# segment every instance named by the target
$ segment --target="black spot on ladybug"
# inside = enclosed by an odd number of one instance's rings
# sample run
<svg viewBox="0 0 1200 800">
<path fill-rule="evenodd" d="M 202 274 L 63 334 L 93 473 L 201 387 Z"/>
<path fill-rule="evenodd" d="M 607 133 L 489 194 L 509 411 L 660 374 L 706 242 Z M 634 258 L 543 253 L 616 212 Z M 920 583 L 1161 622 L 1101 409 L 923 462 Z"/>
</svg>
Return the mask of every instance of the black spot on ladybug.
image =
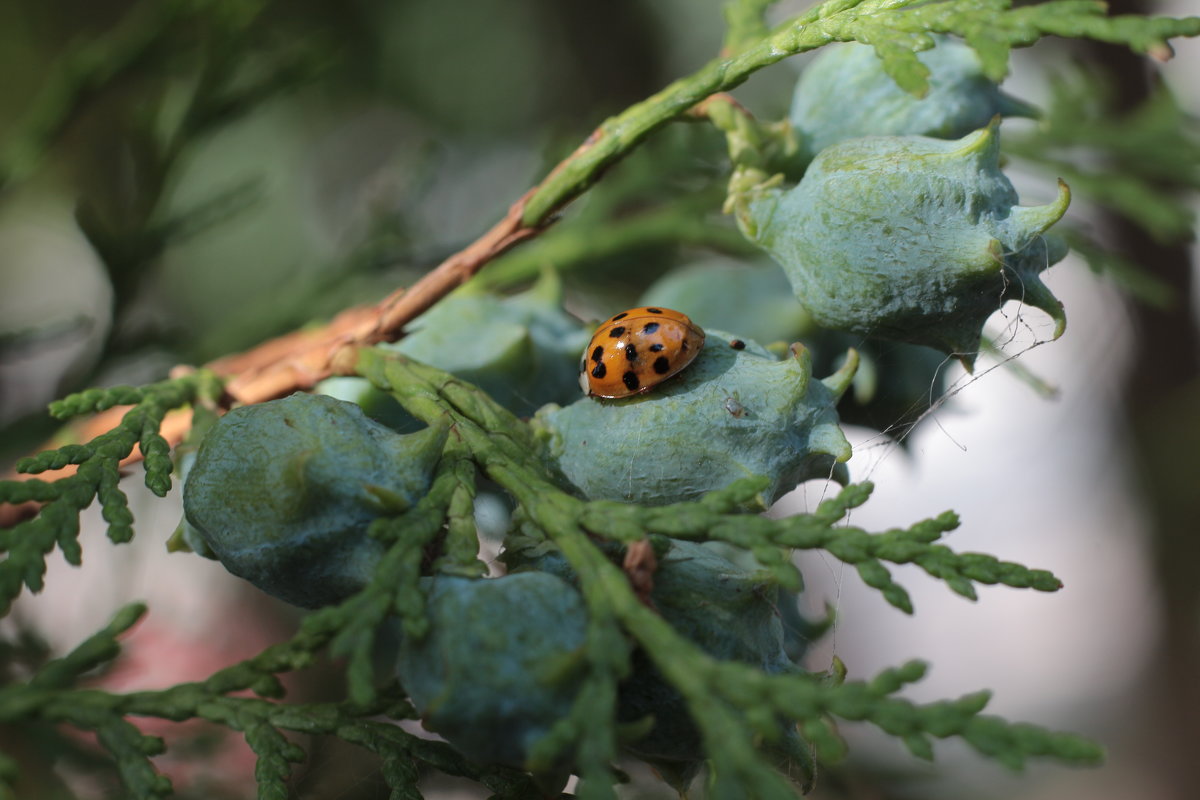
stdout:
<svg viewBox="0 0 1200 800">
<path fill-rule="evenodd" d="M 639 388 L 640 382 L 636 374 L 632 371 L 626 371 L 622 377 L 622 381 L 628 390 L 633 391 Z"/>
<path fill-rule="evenodd" d="M 663 313 L 661 309 L 648 307 L 646 311 L 651 314 L 661 314 Z"/>
<path fill-rule="evenodd" d="M 681 351 L 686 351 L 689 349 L 688 345 L 689 344 L 685 341 L 681 343 Z"/>
<path fill-rule="evenodd" d="M 670 366 L 668 358 L 665 356 L 660 356 L 654 361 L 653 366 L 654 371 L 658 374 L 664 374 L 669 370 Z"/>
<path fill-rule="evenodd" d="M 595 367 L 591 372 L 592 376 L 598 379 L 603 379 L 606 373 L 606 366 L 602 363 L 597 363 Z"/>
<path fill-rule="evenodd" d="M 661 325 L 657 322 L 652 322 L 645 325 L 642 332 L 646 334 L 651 334 L 658 330 Z"/>
<path fill-rule="evenodd" d="M 746 347 L 746 343 L 742 340 L 738 339 L 734 339 L 730 341 L 730 347 L 736 350 L 742 350 Z"/>
<path fill-rule="evenodd" d="M 609 338 L 618 338 L 623 335 L 626 330 L 624 326 L 618 326 L 611 329 L 609 333 Z"/>
<path fill-rule="evenodd" d="M 664 349 L 664 345 L 661 343 L 655 343 L 650 346 L 649 349 L 652 352 L 660 352 Z"/>
<path fill-rule="evenodd" d="M 622 312 L 611 318 L 611 321 L 617 321 L 627 316 L 629 312 Z"/>
<path fill-rule="evenodd" d="M 633 362 L 637 357 L 637 353 L 635 345 L 630 344 L 625 347 L 625 356 L 628 361 Z"/>
<path fill-rule="evenodd" d="M 591 355 L 591 359 L 598 363 L 602 361 L 604 351 L 603 346 L 596 346 Z"/>
</svg>

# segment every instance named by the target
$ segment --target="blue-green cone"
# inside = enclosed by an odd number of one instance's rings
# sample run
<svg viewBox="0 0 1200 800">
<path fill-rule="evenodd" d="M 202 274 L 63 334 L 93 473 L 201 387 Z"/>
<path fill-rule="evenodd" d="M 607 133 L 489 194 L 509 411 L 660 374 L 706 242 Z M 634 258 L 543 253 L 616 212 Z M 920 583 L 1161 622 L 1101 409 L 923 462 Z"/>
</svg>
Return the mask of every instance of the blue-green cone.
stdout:
<svg viewBox="0 0 1200 800">
<path fill-rule="evenodd" d="M 185 518 L 227 569 L 272 595 L 296 605 L 313 608 L 337 602 L 366 585 L 383 546 L 367 534 L 368 525 L 379 516 L 398 514 L 415 503 L 427 491 L 446 436 L 444 427 L 403 436 L 367 418 L 358 406 L 321 395 L 296 394 L 287 398 L 231 410 L 206 435 L 184 485 Z"/>
<path fill-rule="evenodd" d="M 708 330 L 705 347 L 690 366 L 644 395 L 612 400 L 585 397 L 566 407 L 547 406 L 533 419 L 548 458 L 583 497 L 656 505 L 691 500 L 749 475 L 766 476 L 771 482 L 760 498 L 764 508 L 806 479 L 846 477 L 843 465 L 852 452 L 838 425 L 835 403 L 850 384 L 857 360 L 852 352 L 845 367 L 823 381 L 812 379 L 811 360 L 802 345 L 793 347 L 793 356 L 780 360 L 750 341 L 740 350 L 732 348 L 730 334 Z"/>
<path fill-rule="evenodd" d="M 1063 308 L 1037 275 L 1067 253 L 1061 240 L 1043 234 L 1064 214 L 1071 196 L 1060 181 L 1058 198 L 1048 206 L 1020 207 L 1013 186 L 999 170 L 998 127 L 994 124 L 955 141 L 913 136 L 852 138 L 823 150 L 798 185 L 787 191 L 764 191 L 749 203 L 749 233 L 785 269 L 797 298 L 824 327 L 930 346 L 957 357 L 972 366 L 985 320 L 1010 298 L 1040 308 L 1055 320 L 1055 338 L 1066 328 Z"/>
<path fill-rule="evenodd" d="M 570 401 L 578 392 L 578 355 L 589 339 L 590 328 L 563 310 L 561 283 L 556 273 L 548 270 L 528 292 L 506 297 L 481 291 L 468 285 L 445 298 L 408 326 L 407 335 L 397 343 L 383 346 L 476 385 L 504 407 L 521 417 L 529 416 L 545 403 Z M 319 392 L 360 404 L 372 418 L 405 433 L 421 429 L 424 425 L 397 404 L 396 400 L 363 378 L 331 378 L 316 386 Z"/>
<path fill-rule="evenodd" d="M 397 665 L 398 675 L 428 729 L 439 733 L 469 759 L 524 768 L 533 745 L 570 711 L 585 674 L 583 655 L 588 619 L 579 591 L 552 574 L 530 572 L 491 579 L 471 579 L 441 575 L 421 581 L 430 590 L 426 598 L 430 631 L 420 640 L 405 639 L 401 644 Z"/>
<path fill-rule="evenodd" d="M 776 590 L 769 574 L 742 566 L 721 554 L 730 548 L 719 544 L 700 544 L 679 540 L 666 540 L 670 547 L 660 556 L 651 597 L 652 605 L 675 630 L 716 659 L 744 662 L 771 674 L 800 671 L 787 655 Z M 685 787 L 705 759 L 703 742 L 680 694 L 665 681 L 642 651 L 635 651 L 632 674 L 619 686 L 618 719 L 629 724 L 653 717 L 653 725 L 646 734 L 624 746 L 629 752 L 658 766 L 677 785 Z M 781 719 L 778 739 L 762 744 L 765 753 L 790 777 L 802 785 L 812 781 L 812 756 L 793 724 Z M 573 581 L 576 577 L 559 552 L 535 545 L 524 549 L 518 544 L 504 557 L 510 569 L 536 569 Z"/>
<path fill-rule="evenodd" d="M 895 342 L 879 341 L 819 327 L 792 294 L 790 281 L 780 267 L 773 262 L 743 263 L 714 259 L 675 270 L 645 290 L 638 304 L 688 310 L 688 317 L 705 329 L 735 330 L 748 339 L 766 343 L 802 341 L 812 355 L 815 373 L 822 374 L 836 370 L 848 348 L 856 348 L 861 359 L 851 389 L 837 406 L 842 423 L 904 432 L 942 395 L 947 375 L 945 355 L 929 348 Z"/>
<path fill-rule="evenodd" d="M 590 337 L 590 328 L 563 310 L 561 286 L 556 274 L 548 271 L 530 291 L 509 297 L 477 292 L 467 286 L 440 302 L 410 325 L 406 336 L 391 347 L 409 357 L 448 372 L 479 387 L 506 408 L 519 416 L 528 416 L 547 402 L 566 402 L 578 391 L 578 357 Z"/>
<path fill-rule="evenodd" d="M 919 98 L 899 87 L 888 74 L 871 46 L 854 43 L 828 45 L 807 65 L 798 80 L 789 117 L 797 135 L 802 163 L 808 163 L 823 149 L 842 140 L 867 136 L 916 135 L 955 140 L 988 124 L 994 116 L 1036 117 L 1037 109 L 1002 92 L 994 81 L 984 75 L 981 59 L 972 48 L 958 40 L 939 35 L 934 48 L 918 53 L 917 58 L 929 70 L 927 94 Z"/>
</svg>

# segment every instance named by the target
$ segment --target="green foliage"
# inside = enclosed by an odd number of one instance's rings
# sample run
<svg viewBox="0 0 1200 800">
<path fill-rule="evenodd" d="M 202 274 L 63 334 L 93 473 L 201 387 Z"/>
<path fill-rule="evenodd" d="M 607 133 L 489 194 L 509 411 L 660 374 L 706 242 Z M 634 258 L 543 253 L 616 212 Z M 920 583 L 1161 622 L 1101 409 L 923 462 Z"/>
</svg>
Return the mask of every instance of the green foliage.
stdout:
<svg viewBox="0 0 1200 800">
<path fill-rule="evenodd" d="M 605 121 L 594 135 L 594 143 L 541 184 L 527 205 L 522 220 L 531 225 L 540 223 L 556 208 L 586 190 L 606 167 L 624 156 L 654 130 L 675 119 L 708 96 L 738 86 L 754 72 L 786 58 L 837 41 L 859 41 L 874 46 L 890 74 L 904 89 L 920 95 L 927 89 L 927 72 L 914 53 L 934 46 L 932 32 L 961 36 L 980 55 L 984 74 L 997 82 L 1007 74 L 1010 49 L 1032 45 L 1044 36 L 1088 38 L 1127 46 L 1136 52 L 1158 54 L 1169 52 L 1167 38 L 1200 35 L 1200 16 L 1181 19 L 1136 16 L 1108 17 L 1103 3 L 1092 0 L 1056 0 L 1015 8 L 1009 0 L 829 0 L 778 26 L 766 36 L 741 48 L 735 55 L 715 59 L 689 77 L 676 81 L 650 98 Z"/>
<path fill-rule="evenodd" d="M 258 758 L 259 798 L 286 798 L 288 775 L 305 754 L 291 734 L 333 736 L 377 754 L 393 798 L 420 798 L 417 781 L 426 768 L 477 781 L 500 798 L 536 798 L 556 790 L 521 770 L 473 763 L 448 744 L 414 736 L 393 723 L 418 716 L 400 685 L 378 679 L 373 659 L 392 619 L 413 642 L 429 635 L 430 621 L 420 577 L 432 571 L 473 579 L 484 574 L 473 516 L 479 473 L 506 491 L 515 504 L 514 533 L 560 553 L 576 577 L 589 622 L 578 658 L 585 672 L 570 711 L 537 743 L 524 766 L 542 778 L 557 763 L 572 763 L 583 799 L 614 798 L 615 760 L 641 723 L 619 726 L 615 714 L 620 687 L 642 655 L 681 698 L 704 743 L 713 797 L 792 797 L 808 766 L 773 765 L 760 746 L 779 740 L 782 721 L 795 726 L 821 762 L 844 755 L 837 721 L 867 722 L 898 738 L 917 758 L 932 758 L 932 740 L 957 736 L 984 755 L 1016 769 L 1035 756 L 1088 765 L 1102 759 L 1100 747 L 1082 738 L 983 715 L 987 692 L 921 705 L 898 695 L 926 674 L 923 662 L 910 662 L 867 681 L 845 681 L 843 672 L 768 674 L 752 665 L 714 658 L 648 606 L 615 560 L 637 543 L 662 537 L 733 545 L 753 559 L 772 589 L 800 590 L 803 582 L 789 551 L 818 549 L 849 565 L 894 607 L 912 614 L 911 597 L 892 577 L 888 564 L 915 564 L 958 594 L 974 600 L 978 583 L 1053 592 L 1062 586 L 1054 574 L 978 553 L 959 553 L 941 542 L 960 522 L 952 512 L 878 533 L 845 524 L 848 513 L 868 500 L 871 484 L 850 484 L 810 513 L 770 520 L 753 512 L 766 481 L 744 478 L 689 502 L 650 507 L 575 497 L 541 458 L 532 428 L 470 384 L 392 352 L 362 351 L 357 371 L 420 420 L 449 433 L 429 488 L 415 504 L 370 522 L 369 534 L 384 550 L 365 586 L 337 604 L 308 614 L 293 637 L 195 683 L 124 694 L 82 687 L 80 680 L 118 657 L 120 637 L 146 610 L 131 605 L 73 651 L 0 688 L 0 724 L 52 723 L 92 731 L 111 756 L 130 798 L 164 798 L 172 788 L 149 761 L 164 745 L 139 731 L 128 718 L 204 719 L 240 732 Z M 601 124 L 593 141 L 538 187 L 523 214 L 527 224 L 541 224 L 669 121 L 781 59 L 837 41 L 870 43 L 896 84 L 917 96 L 928 90 L 928 70 L 915 55 L 933 46 L 933 34 L 957 35 L 976 51 L 989 79 L 1005 76 L 1010 51 L 1048 35 L 1095 39 L 1162 56 L 1168 37 L 1200 35 L 1200 18 L 1109 17 L 1091 0 L 1056 0 L 1013 8 L 1010 0 L 830 0 L 769 30 L 762 19 L 770 0 L 735 0 L 725 6 L 729 29 L 723 56 Z M 6 610 L 23 586 L 41 590 L 47 555 L 57 546 L 71 564 L 80 564 L 79 512 L 98 498 L 113 542 L 129 541 L 134 523 L 119 483 L 120 462 L 140 447 L 148 488 L 161 497 L 170 489 L 172 460 L 159 426 L 169 409 L 214 406 L 222 391 L 213 375 L 203 371 L 148 386 L 88 390 L 56 402 L 51 413 L 61 418 L 132 404 L 117 427 L 87 442 L 67 444 L 17 464 L 27 474 L 74 466 L 66 478 L 0 482 L 0 503 L 43 503 L 39 515 L 0 532 L 0 603 Z M 1180 203 L 1148 193 L 1149 184 L 1167 179 L 1183 190 L 1196 189 L 1196 143 L 1183 133 L 1185 118 L 1165 94 L 1139 113 L 1122 135 L 1074 95 L 1061 89 L 1047 127 L 1010 147 L 1016 155 L 1056 167 L 1102 203 L 1132 214 L 1161 238 L 1181 235 L 1193 223 Z M 266 3 L 205 2 L 140 4 L 116 30 L 67 55 L 24 125 L 0 153 L 0 183 L 31 175 L 89 97 L 199 19 L 203 52 L 247 55 L 263 44 Z M 273 42 L 264 68 L 248 83 L 235 58 L 209 60 L 180 114 L 155 121 L 149 183 L 142 218 L 124 226 L 80 213 L 107 260 L 133 270 L 189 226 L 152 214 L 184 144 L 314 74 L 322 58 Z M 645 190 L 647 170 L 625 173 L 631 185 L 583 210 L 577 228 L 562 227 L 484 274 L 492 286 L 511 286 L 533 276 L 545 261 L 582 265 L 599 254 L 692 241 L 739 252 L 740 242 L 701 219 L 720 202 L 710 189 L 626 214 Z M 767 180 L 790 147 L 785 126 L 758 125 L 719 103 L 711 119 L 728 135 L 734 165 Z M 282 703 L 281 674 L 309 667 L 324 654 L 346 658 L 346 698 L 330 703 Z M 1107 155 L 1127 180 L 1101 180 L 1055 150 L 1082 143 Z M 0 791 L 14 782 L 14 761 L 0 756 Z"/>
<path fill-rule="evenodd" d="M 423 550 L 449 513 L 463 516 L 464 465 L 472 462 L 517 498 L 523 510 L 521 533 L 554 541 L 577 574 L 591 621 L 585 646 L 587 677 L 570 714 L 555 727 L 531 757 L 536 765 L 569 756 L 586 781 L 581 797 L 609 797 L 618 737 L 613 714 L 617 684 L 628 672 L 628 634 L 683 697 L 706 743 L 718 789 L 771 797 L 791 794 L 786 781 L 754 750 L 757 737 L 778 735 L 776 718 L 795 719 L 822 759 L 836 758 L 841 746 L 825 715 L 870 722 L 900 737 L 918 754 L 928 754 L 927 738 L 959 735 L 990 756 L 1014 765 L 1035 754 L 1077 761 L 1095 760 L 1098 751 L 1076 738 L 978 717 L 985 697 L 922 706 L 892 697 L 904 684 L 920 678 L 924 668 L 911 665 L 868 682 L 830 685 L 804 674 L 767 676 L 754 668 L 708 657 L 639 601 L 625 577 L 589 537 L 632 543 L 649 533 L 747 546 L 781 585 L 797 587 L 799 576 L 778 548 L 823 549 L 853 565 L 895 605 L 908 609 L 907 597 L 880 562 L 915 563 L 970 597 L 973 581 L 1056 590 L 1054 576 L 976 554 L 958 554 L 935 542 L 958 523 L 952 514 L 879 534 L 839 526 L 846 513 L 868 499 L 870 486 L 850 486 L 809 514 L 773 521 L 741 510 L 761 489 L 760 480 L 742 481 L 693 503 L 644 509 L 613 502 L 586 502 L 562 493 L 537 459 L 527 426 L 468 384 L 394 354 L 365 351 L 359 366 L 364 375 L 396 396 L 411 413 L 430 422 L 450 422 L 456 435 L 427 496 L 402 515 L 374 523 L 371 532 L 389 546 L 368 587 L 340 604 L 309 615 L 295 638 L 200 682 L 158 691 L 119 695 L 74 687 L 78 676 L 116 657 L 116 637 L 141 616 L 142 607 L 131 607 L 65 657 L 44 666 L 29 682 L 0 689 L 0 722 L 41 718 L 95 731 L 114 759 L 133 798 L 163 797 L 170 787 L 146 760 L 162 747 L 159 740 L 141 735 L 124 717 L 129 714 L 178 720 L 197 716 L 241 731 L 259 758 L 260 797 L 286 796 L 285 777 L 302 752 L 282 731 L 334 734 L 390 757 L 389 780 L 397 791 L 411 791 L 411 771 L 395 766 L 401 755 L 477 780 L 514 797 L 534 796 L 516 772 L 478 769 L 447 753 L 448 746 L 424 742 L 369 718 L 382 713 L 402 717 L 414 714 L 395 686 L 378 687 L 370 661 L 375 635 L 388 617 L 398 614 L 411 637 L 425 631 L 424 600 L 417 582 Z M 249 688 L 263 698 L 280 695 L 277 673 L 304 667 L 323 649 L 348 656 L 348 699 L 342 703 L 281 705 L 231 694 Z M 144 390 L 139 408 L 164 400 L 164 384 Z M 193 393 L 202 382 L 183 380 Z"/>
<path fill-rule="evenodd" d="M 912 611 L 906 591 L 892 581 L 882 562 L 915 563 L 962 595 L 974 598 L 973 583 L 1000 583 L 1052 592 L 1061 586 L 1053 575 L 979 554 L 958 554 L 936 541 L 958 524 L 951 512 L 902 530 L 874 533 L 838 525 L 848 511 L 866 501 L 871 486 L 850 486 L 811 513 L 774 521 L 741 511 L 762 488 L 762 481 L 748 478 L 693 503 L 647 508 L 608 501 L 587 502 L 564 494 L 525 448 L 512 446 L 528 439 L 525 426 L 479 392 L 431 367 L 365 350 L 358 368 L 377 385 L 394 393 L 409 411 L 429 422 L 449 417 L 455 431 L 488 476 L 509 491 L 520 503 L 523 535 L 551 540 L 575 571 L 592 620 L 587 650 L 593 688 L 582 691 L 574 711 L 549 738 L 546 749 L 572 747 L 586 769 L 589 753 L 614 754 L 616 735 L 611 711 L 616 682 L 626 671 L 621 630 L 629 634 L 684 699 L 703 736 L 719 787 L 765 797 L 784 796 L 786 784 L 754 750 L 756 737 L 776 735 L 775 715 L 797 720 L 822 757 L 836 756 L 836 738 L 822 714 L 872 722 L 890 732 L 900 732 L 911 749 L 927 752 L 926 737 L 961 735 L 983 752 L 1011 764 L 1036 754 L 1092 762 L 1100 752 L 1079 738 L 1041 732 L 1036 735 L 974 722 L 986 697 L 922 707 L 891 697 L 903 684 L 886 677 L 867 685 L 849 683 L 828 691 L 811 676 L 766 676 L 757 669 L 707 657 L 638 600 L 622 572 L 590 541 L 590 536 L 631 543 L 649 534 L 727 542 L 748 548 L 781 586 L 799 588 L 799 574 L 778 548 L 821 549 L 858 568 L 866 581 L 900 609 Z M 596 758 L 592 772 L 584 771 L 590 797 L 605 797 L 604 760 Z M 596 713 L 610 701 L 606 714 Z"/>
<path fill-rule="evenodd" d="M 389 546 L 368 587 L 340 604 L 309 615 L 295 638 L 198 683 L 124 696 L 73 688 L 76 677 L 116 655 L 116 639 L 143 611 L 135 606 L 61 660 L 46 665 L 30 682 L 0 691 L 0 721 L 45 718 L 96 731 L 115 758 L 132 797 L 163 797 L 168 787 L 145 759 L 161 746 L 123 720 L 126 713 L 180 720 L 196 715 L 241 731 L 259 758 L 260 797 L 285 796 L 284 778 L 302 754 L 282 731 L 334 734 L 388 756 L 387 778 L 395 791 L 412 794 L 411 770 L 397 766 L 402 756 L 481 781 L 503 796 L 532 797 L 534 790 L 515 772 L 474 768 L 445 746 L 416 739 L 370 717 L 413 715 L 395 686 L 377 687 L 370 660 L 375 636 L 387 617 L 399 615 L 411 637 L 424 633 L 423 596 L 417 585 L 423 549 L 450 513 L 463 519 L 464 464 L 474 462 L 521 503 L 521 533 L 553 540 L 577 574 L 591 620 L 584 653 L 589 672 L 572 710 L 534 751 L 533 763 L 547 763 L 569 753 L 584 779 L 581 797 L 609 797 L 618 738 L 613 715 L 617 684 L 629 669 L 625 635 L 630 635 L 687 703 L 711 759 L 716 791 L 749 792 L 751 796 L 790 796 L 787 782 L 755 751 L 755 740 L 777 735 L 777 717 L 794 719 L 822 759 L 834 759 L 842 748 L 827 716 L 868 721 L 901 738 L 917 755 L 929 755 L 928 737 L 960 736 L 989 756 L 1016 766 L 1032 755 L 1089 763 L 1099 757 L 1095 747 L 1073 737 L 979 716 L 985 696 L 922 706 L 892 696 L 924 671 L 914 664 L 864 683 L 828 684 L 803 674 L 767 676 L 750 666 L 718 661 L 704 654 L 638 600 L 624 575 L 592 541 L 591 536 L 632 543 L 649 533 L 701 540 L 718 540 L 749 548 L 782 586 L 798 587 L 799 575 L 778 548 L 823 549 L 858 568 L 866 581 L 899 607 L 912 610 L 903 589 L 891 580 L 881 562 L 916 563 L 960 593 L 973 597 L 973 581 L 1056 590 L 1054 576 L 978 554 L 957 554 L 936 542 L 958 522 L 951 513 L 900 530 L 872 533 L 839 525 L 847 512 L 867 501 L 870 485 L 850 486 L 811 513 L 774 521 L 740 510 L 763 487 L 753 478 L 690 503 L 646 509 L 606 501 L 586 502 L 562 493 L 536 457 L 528 427 L 470 385 L 394 354 L 365 350 L 360 361 L 361 373 L 396 396 L 409 412 L 431 423 L 449 422 L 455 432 L 430 491 L 416 506 L 396 517 L 374 523 L 371 532 Z M 281 705 L 230 694 L 248 688 L 265 697 L 279 696 L 278 672 L 304 667 L 324 648 L 348 656 L 348 700 L 338 704 Z M 165 388 L 197 390 L 201 381 L 188 379 L 145 389 L 138 409 L 164 402 Z"/>
<path fill-rule="evenodd" d="M 370 533 L 388 547 L 386 553 L 379 562 L 367 587 L 347 600 L 347 623 L 332 642 L 333 654 L 348 656 L 348 686 L 351 697 L 365 703 L 375 695 L 373 657 L 375 638 L 381 625 L 392 615 L 398 616 L 407 635 L 420 638 L 428 630 L 424 596 L 417 584 L 426 548 L 441 531 L 451 507 L 464 485 L 460 468 L 461 460 L 451 449 L 443 459 L 429 491 L 414 508 L 398 517 L 372 522 Z M 448 545 L 447 554 L 459 548 L 454 545 Z"/>
<path fill-rule="evenodd" d="M 138 446 L 144 456 L 145 485 L 161 498 L 171 487 L 169 446 L 158 430 L 167 411 L 189 405 L 216 402 L 221 386 L 210 372 L 203 371 L 137 389 L 126 387 L 90 390 L 65 398 L 53 407 L 54 415 L 62 418 L 130 403 L 134 404 L 116 427 L 85 444 L 70 444 L 19 461 L 16 470 L 30 475 L 74 465 L 75 473 L 50 482 L 35 479 L 0 481 L 0 502 L 17 504 L 32 501 L 44 504 L 37 516 L 0 532 L 0 550 L 8 554 L 0 566 L 0 608 L 6 610 L 24 585 L 34 592 L 42 589 L 46 556 L 57 546 L 70 564 L 79 565 L 82 557 L 79 535 L 79 513 L 95 499 L 100 501 L 103 517 L 108 524 L 108 536 L 115 544 L 129 541 L 133 535 L 132 518 L 125 493 L 119 488 L 121 462 Z"/>
<path fill-rule="evenodd" d="M 425 763 L 444 772 L 477 780 L 502 797 L 525 798 L 536 796 L 529 780 L 516 771 L 472 765 L 447 745 L 418 738 L 379 718 L 412 718 L 414 713 L 394 684 L 372 690 L 370 703 L 356 704 L 352 699 L 341 703 L 280 704 L 263 700 L 283 694 L 275 673 L 303 668 L 354 618 L 360 607 L 351 602 L 310 615 L 292 640 L 272 647 L 254 658 L 219 671 L 203 682 L 179 685 L 163 690 L 118 695 L 75 686 L 79 673 L 104 664 L 119 653 L 115 638 L 140 618 L 145 609 L 137 604 L 121 610 L 110 624 L 60 660 L 48 663 L 27 682 L 0 687 L 0 722 L 17 724 L 38 718 L 96 732 L 100 742 L 114 757 L 130 797 L 140 800 L 168 796 L 171 783 L 157 772 L 147 758 L 162 752 L 162 740 L 142 735 L 125 717 L 150 716 L 177 721 L 198 717 L 241 731 L 259 758 L 260 797 L 287 797 L 283 781 L 293 763 L 303 758 L 303 751 L 284 736 L 284 731 L 335 736 L 391 758 Z M 390 769 L 389 786 L 411 789 L 411 769 Z M 258 697 L 233 694 L 248 689 Z"/>
</svg>

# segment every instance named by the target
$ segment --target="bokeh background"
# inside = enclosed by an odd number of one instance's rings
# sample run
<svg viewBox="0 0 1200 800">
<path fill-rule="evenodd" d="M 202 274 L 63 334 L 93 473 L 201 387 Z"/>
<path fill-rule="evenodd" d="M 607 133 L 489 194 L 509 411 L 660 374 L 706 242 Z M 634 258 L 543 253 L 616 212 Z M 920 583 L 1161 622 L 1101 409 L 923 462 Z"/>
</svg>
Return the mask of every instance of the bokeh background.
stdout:
<svg viewBox="0 0 1200 800">
<path fill-rule="evenodd" d="M 175 363 L 198 364 L 384 295 L 471 241 L 603 119 L 697 68 L 718 51 L 723 31 L 717 0 L 407 2 L 0 0 L 0 460 L 5 467 L 54 433 L 44 403 L 78 387 L 157 380 Z M 1093 771 L 1038 765 L 1016 776 L 951 743 L 931 766 L 914 761 L 897 743 L 847 724 L 852 757 L 820 778 L 816 796 L 827 798 L 1193 798 L 1200 781 L 1200 350 L 1197 346 L 1195 252 L 1186 228 L 1155 237 L 1122 215 L 1082 203 L 1072 212 L 1158 287 L 1135 298 L 1073 256 L 1049 272 L 1046 281 L 1065 302 L 1071 324 L 1062 340 L 1042 347 L 1048 327 L 1037 312 L 1009 308 L 995 318 L 994 333 L 1045 386 L 988 361 L 972 377 L 947 366 L 951 395 L 900 444 L 867 428 L 851 428 L 853 476 L 875 480 L 878 492 L 852 522 L 878 530 L 955 508 L 965 521 L 949 544 L 1053 570 L 1066 586 L 1054 596 L 994 588 L 970 604 L 915 570 L 899 570 L 918 612 L 901 615 L 831 559 L 805 557 L 810 612 L 833 606 L 838 624 L 809 658 L 816 670 L 838 655 L 857 678 L 917 656 L 933 662 L 932 674 L 909 693 L 924 701 L 992 687 L 995 713 L 1092 735 L 1109 747 L 1109 763 Z M 130 485 L 140 537 L 131 545 L 113 549 L 97 531 L 84 537 L 84 567 L 53 563 L 43 595 L 23 598 L 0 627 L 11 643 L 0 654 L 1 677 L 20 676 L 23 665 L 76 644 L 131 598 L 148 598 L 152 612 L 130 638 L 127 656 L 99 680 L 112 689 L 153 688 L 201 677 L 288 635 L 298 617 L 207 561 L 164 551 L 179 518 L 178 497 L 152 502 Z M 572 307 L 586 319 L 629 304 L 646 284 L 676 267 L 711 258 L 755 259 L 720 214 L 723 142 L 702 125 L 677 125 L 658 134 L 564 216 L 567 245 L 557 251 Z M 1112 85 L 1105 112 L 1117 121 L 1165 84 L 1193 114 L 1200 105 L 1200 42 L 1177 41 L 1177 58 L 1159 66 L 1108 48 L 1049 40 L 1015 55 L 1009 92 L 1044 106 L 1052 77 L 1074 70 Z M 113 782 L 86 740 L 0 729 L 0 746 L 22 763 L 29 798 L 110 797 Z M 177 747 L 159 762 L 185 798 L 252 796 L 252 760 L 214 729 L 165 725 Z M 375 762 L 334 742 L 313 742 L 292 786 L 297 798 L 386 797 Z M 802 57 L 758 73 L 736 95 L 764 119 L 783 116 Z M 336 698 L 333 668 L 325 664 L 294 678 L 293 697 Z M 1045 180 L 1015 162 L 1013 175 L 1026 203 L 1044 202 Z M 1154 2 L 1112 2 L 1113 10 L 1198 13 L 1195 1 Z M 810 483 L 780 502 L 779 514 L 816 503 L 830 488 Z M 430 796 L 475 796 L 448 781 L 431 779 Z M 531 265 L 510 262 L 512 289 Z M 1195 186 L 1200 162 L 1178 165 Z M 633 232 L 614 223 L 650 219 Z M 635 787 L 628 796 L 668 796 Z"/>
</svg>

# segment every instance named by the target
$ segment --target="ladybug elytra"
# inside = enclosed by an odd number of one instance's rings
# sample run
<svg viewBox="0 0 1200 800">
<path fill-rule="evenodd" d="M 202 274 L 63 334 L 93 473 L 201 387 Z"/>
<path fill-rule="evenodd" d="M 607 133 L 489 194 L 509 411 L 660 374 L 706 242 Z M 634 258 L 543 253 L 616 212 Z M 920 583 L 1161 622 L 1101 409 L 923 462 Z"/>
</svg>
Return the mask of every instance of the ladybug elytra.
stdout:
<svg viewBox="0 0 1200 800">
<path fill-rule="evenodd" d="M 597 329 L 587 347 L 580 365 L 580 384 L 586 395 L 604 398 L 620 398 L 645 393 L 682 370 L 694 360 L 704 345 L 705 337 L 703 330 L 682 313 L 670 309 L 655 307 L 638 307 L 620 313 L 612 317 Z"/>
</svg>

